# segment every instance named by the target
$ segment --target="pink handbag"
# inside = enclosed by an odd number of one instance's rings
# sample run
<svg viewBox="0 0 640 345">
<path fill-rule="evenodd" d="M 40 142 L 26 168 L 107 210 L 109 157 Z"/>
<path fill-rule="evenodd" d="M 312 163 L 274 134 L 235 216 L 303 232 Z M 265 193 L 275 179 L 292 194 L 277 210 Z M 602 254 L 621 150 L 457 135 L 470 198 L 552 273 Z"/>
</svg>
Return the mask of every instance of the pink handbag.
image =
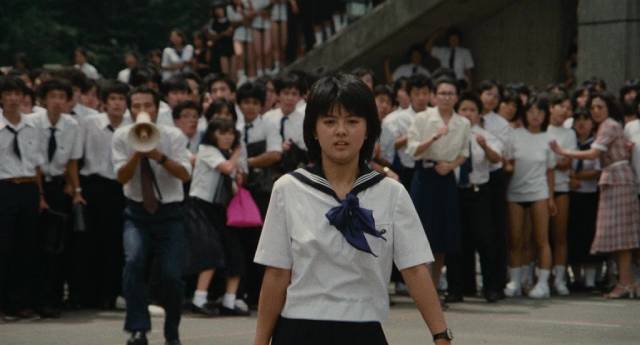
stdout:
<svg viewBox="0 0 640 345">
<path fill-rule="evenodd" d="M 231 227 L 246 228 L 260 227 L 263 223 L 259 210 L 254 200 L 249 191 L 242 187 L 239 187 L 237 192 L 230 202 L 227 208 L 227 220 L 226 225 Z"/>
</svg>

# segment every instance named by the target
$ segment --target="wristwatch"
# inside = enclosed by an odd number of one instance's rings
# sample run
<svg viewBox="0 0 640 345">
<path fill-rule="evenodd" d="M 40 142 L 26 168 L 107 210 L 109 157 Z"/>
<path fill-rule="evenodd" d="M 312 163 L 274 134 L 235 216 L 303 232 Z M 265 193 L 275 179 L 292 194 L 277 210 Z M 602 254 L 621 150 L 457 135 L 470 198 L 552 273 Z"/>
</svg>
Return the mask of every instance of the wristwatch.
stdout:
<svg viewBox="0 0 640 345">
<path fill-rule="evenodd" d="M 444 339 L 450 341 L 451 341 L 454 339 L 453 334 L 451 330 L 447 328 L 443 332 L 439 333 L 433 335 L 433 341 L 436 342 L 437 340 Z"/>
<path fill-rule="evenodd" d="M 161 158 L 159 159 L 157 163 L 160 165 L 163 165 L 168 159 L 168 157 L 167 156 L 163 154 Z"/>
</svg>

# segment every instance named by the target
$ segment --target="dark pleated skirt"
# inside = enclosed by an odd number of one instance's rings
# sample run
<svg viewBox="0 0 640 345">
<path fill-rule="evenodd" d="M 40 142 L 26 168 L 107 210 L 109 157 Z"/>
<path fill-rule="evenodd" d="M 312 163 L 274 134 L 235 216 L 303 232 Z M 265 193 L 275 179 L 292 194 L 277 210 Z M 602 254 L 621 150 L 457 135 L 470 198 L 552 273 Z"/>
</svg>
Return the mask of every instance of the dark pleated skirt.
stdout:
<svg viewBox="0 0 640 345">
<path fill-rule="evenodd" d="M 590 250 L 595 236 L 598 205 L 598 193 L 586 193 L 570 192 L 570 203 L 568 233 L 568 246 L 569 262 L 572 264 L 594 264 L 602 261 L 602 256 L 590 255 Z"/>
<path fill-rule="evenodd" d="M 280 317 L 277 323 L 272 339 L 272 345 L 379 345 L 386 345 L 388 344 L 380 323 L 378 322 L 353 322 L 292 319 Z"/>
<path fill-rule="evenodd" d="M 226 227 L 226 212 L 223 206 L 210 203 L 197 198 L 189 198 L 185 203 L 185 252 L 186 256 L 185 261 L 185 274 L 196 274 L 204 270 L 216 268 L 221 268 L 225 266 L 225 259 L 223 243 L 221 236 Z"/>
<path fill-rule="evenodd" d="M 415 206 L 431 246 L 432 252 L 437 253 L 457 253 L 459 250 L 459 235 L 460 231 L 459 212 L 458 192 L 454 174 L 452 172 L 444 176 L 439 175 L 434 169 L 430 168 L 426 169 L 417 167 L 413 177 L 410 194 Z"/>
</svg>

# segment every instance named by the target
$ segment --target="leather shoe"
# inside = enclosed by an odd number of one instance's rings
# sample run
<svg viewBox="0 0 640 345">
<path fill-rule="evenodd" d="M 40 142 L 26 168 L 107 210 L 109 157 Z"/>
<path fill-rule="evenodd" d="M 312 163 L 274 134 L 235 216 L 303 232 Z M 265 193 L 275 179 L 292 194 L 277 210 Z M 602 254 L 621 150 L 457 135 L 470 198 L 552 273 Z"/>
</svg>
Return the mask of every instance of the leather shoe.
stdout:
<svg viewBox="0 0 640 345">
<path fill-rule="evenodd" d="M 134 331 L 131 335 L 126 344 L 127 345 L 148 345 L 148 341 L 146 337 L 146 333 L 145 332 Z"/>
<path fill-rule="evenodd" d="M 193 304 L 191 306 L 192 311 L 197 314 L 209 317 L 217 316 L 220 315 L 220 311 L 217 308 L 211 307 L 207 305 L 206 304 L 201 307 L 200 307 Z"/>
<path fill-rule="evenodd" d="M 250 312 L 241 310 L 237 308 L 232 309 L 222 306 L 220 308 L 220 315 L 225 316 L 250 316 Z"/>
<path fill-rule="evenodd" d="M 182 344 L 180 340 L 178 339 L 174 339 L 176 340 L 167 340 L 165 343 L 165 345 L 180 345 Z"/>
<path fill-rule="evenodd" d="M 500 300 L 500 296 L 498 292 L 496 291 L 486 291 L 484 295 L 485 298 L 488 303 L 495 303 L 499 301 Z"/>
</svg>

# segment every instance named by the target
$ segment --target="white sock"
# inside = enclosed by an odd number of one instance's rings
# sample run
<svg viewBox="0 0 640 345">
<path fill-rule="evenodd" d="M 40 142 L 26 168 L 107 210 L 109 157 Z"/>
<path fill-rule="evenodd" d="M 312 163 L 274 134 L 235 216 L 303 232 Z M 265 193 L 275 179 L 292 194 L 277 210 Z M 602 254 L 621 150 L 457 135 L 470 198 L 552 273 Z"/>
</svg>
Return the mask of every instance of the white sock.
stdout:
<svg viewBox="0 0 640 345">
<path fill-rule="evenodd" d="M 316 31 L 315 34 L 315 45 L 319 45 L 323 43 L 323 40 L 322 31 Z"/>
<path fill-rule="evenodd" d="M 225 293 L 223 298 L 222 305 L 227 308 L 231 309 L 235 309 L 235 306 L 236 294 Z"/>
<path fill-rule="evenodd" d="M 193 304 L 198 307 L 202 307 L 206 304 L 208 295 L 207 291 L 197 290 L 196 290 L 193 298 L 192 301 Z"/>
<path fill-rule="evenodd" d="M 538 281 L 536 285 L 545 284 L 543 285 L 548 285 L 548 281 L 550 274 L 550 270 L 546 269 L 539 269 L 538 274 Z"/>
<path fill-rule="evenodd" d="M 330 27 L 325 27 L 325 34 L 327 38 L 327 39 L 332 36 L 332 32 Z"/>
<path fill-rule="evenodd" d="M 342 30 L 342 26 L 341 19 L 339 14 L 335 14 L 337 15 L 333 15 L 333 21 L 334 27 L 337 33 L 338 32 Z"/>
<path fill-rule="evenodd" d="M 530 274 L 529 266 L 527 265 L 522 265 L 524 266 L 520 266 L 521 276 L 520 280 L 521 284 L 521 285 L 525 285 L 529 286 L 527 285 L 533 282 L 532 281 Z"/>
<path fill-rule="evenodd" d="M 596 268 L 592 267 L 586 267 L 584 270 L 584 276 L 585 286 L 590 288 L 595 287 L 596 273 Z"/>
<path fill-rule="evenodd" d="M 522 268 L 518 267 L 514 268 L 510 268 L 509 270 L 510 276 L 510 281 L 516 284 L 516 288 L 521 286 L 522 276 L 522 272 L 523 272 Z"/>
<path fill-rule="evenodd" d="M 557 265 L 553 267 L 554 276 L 554 280 L 555 284 L 561 284 L 565 283 L 565 279 L 566 267 L 562 265 Z"/>
</svg>

